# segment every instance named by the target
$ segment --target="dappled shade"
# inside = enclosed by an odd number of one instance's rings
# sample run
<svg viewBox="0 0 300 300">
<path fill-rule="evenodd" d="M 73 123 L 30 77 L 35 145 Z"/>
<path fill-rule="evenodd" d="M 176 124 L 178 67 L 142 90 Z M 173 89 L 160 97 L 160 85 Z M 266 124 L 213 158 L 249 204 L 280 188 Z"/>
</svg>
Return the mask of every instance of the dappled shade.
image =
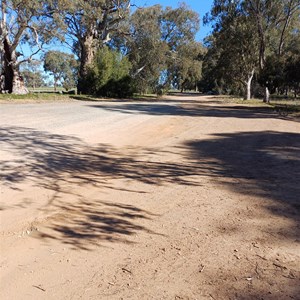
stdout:
<svg viewBox="0 0 300 300">
<path fill-rule="evenodd" d="M 212 106 L 208 106 L 206 102 L 202 104 L 197 103 L 193 103 L 193 101 L 185 101 L 184 104 L 181 102 L 182 105 L 178 105 L 175 100 L 174 104 L 171 99 L 162 103 L 127 103 L 120 105 L 112 105 L 104 104 L 88 105 L 91 107 L 107 110 L 107 111 L 118 112 L 126 114 L 144 114 L 158 116 L 172 116 L 195 117 L 209 117 L 232 118 L 250 119 L 257 118 L 278 118 L 278 114 L 276 113 L 268 107 L 259 107 L 233 106 L 229 106 L 223 105 L 222 107 Z"/>
<path fill-rule="evenodd" d="M 18 157 L 15 161 L 7 162 L 1 161 L 1 177 L 10 185 L 30 179 L 34 181 L 39 185 L 48 188 L 56 189 L 55 184 L 65 182 L 80 184 L 92 183 L 107 186 L 107 179 L 118 179 L 123 178 L 130 179 L 150 184 L 162 184 L 168 182 L 173 182 L 185 184 L 192 184 L 192 182 L 184 176 L 195 174 L 193 166 L 183 165 L 179 162 L 162 162 L 155 159 L 155 154 L 164 152 L 157 149 L 142 149 L 131 147 L 124 149 L 117 149 L 107 144 L 100 144 L 94 147 L 89 146 L 79 139 L 74 137 L 61 135 L 50 134 L 46 132 L 34 130 L 28 128 L 14 127 L 2 127 L 0 130 L 0 143 L 3 145 Z M 147 158 L 152 155 L 151 161 Z"/>
<path fill-rule="evenodd" d="M 300 209 L 300 186 L 299 182 L 300 174 L 300 134 L 296 133 L 280 132 L 268 131 L 270 132 L 245 132 L 226 134 L 215 134 L 212 139 L 188 141 L 183 148 L 186 151 L 185 158 L 199 170 L 205 170 L 208 175 L 214 178 L 220 183 L 238 193 L 261 197 L 270 200 L 268 207 L 274 214 L 279 214 L 296 221 L 296 225 L 294 229 L 285 233 L 286 237 L 290 235 L 299 237 L 300 231 L 299 213 Z"/>
<path fill-rule="evenodd" d="M 123 149 L 118 149 L 107 144 L 100 144 L 96 146 L 90 146 L 76 137 L 54 134 L 22 127 L 13 127 L 3 126 L 0 130 L 0 143 L 1 149 L 14 155 L 14 159 L 9 161 L 0 160 L 0 175 L 5 186 L 22 192 L 22 183 L 30 183 L 34 186 L 51 192 L 46 206 L 39 209 L 51 216 L 47 220 L 46 230 L 34 233 L 37 237 L 45 240 L 54 239 L 59 239 L 64 243 L 80 249 L 89 249 L 93 246 L 101 245 L 103 241 L 116 242 L 131 242 L 127 237 L 134 235 L 140 230 L 153 234 L 155 233 L 140 224 L 140 220 L 152 218 L 153 214 L 145 211 L 135 205 L 127 205 L 119 203 L 104 203 L 101 199 L 101 195 L 91 198 L 78 192 L 79 188 L 93 186 L 98 188 L 99 193 L 105 189 L 110 189 L 133 193 L 145 193 L 143 191 L 125 188 L 114 183 L 115 179 L 124 179 L 152 185 L 160 185 L 168 183 L 187 184 L 197 184 L 188 176 L 194 174 L 193 166 L 183 166 L 180 161 L 174 162 L 162 162 L 155 156 L 164 152 L 156 149 L 142 149 L 131 147 Z M 25 208 L 33 203 L 24 199 L 23 203 L 18 204 L 18 208 Z M 10 205 L 10 201 L 6 201 L 5 206 L 0 209 L 4 210 L 13 209 Z"/>
<path fill-rule="evenodd" d="M 49 211 L 58 211 L 62 213 L 53 216 L 50 224 L 52 232 L 41 233 L 39 237 L 47 239 L 54 238 L 53 229 L 64 242 L 80 248 L 87 247 L 84 241 L 91 245 L 103 241 L 126 241 L 126 237 L 138 231 L 151 232 L 136 221 L 151 218 L 152 213 L 143 211 L 133 203 L 131 207 L 116 203 L 112 204 L 104 203 L 98 198 L 89 199 L 79 195 L 74 187 L 93 185 L 100 189 L 109 189 L 134 193 L 143 193 L 144 191 L 131 190 L 129 185 L 125 188 L 115 183 L 117 179 L 152 185 L 180 184 L 190 186 L 199 186 L 203 183 L 201 176 L 217 182 L 237 193 L 261 197 L 269 201 L 268 209 L 275 214 L 282 215 L 295 221 L 296 227 L 284 233 L 286 237 L 299 236 L 299 202 L 300 186 L 298 181 L 300 166 L 300 134 L 284 132 L 240 132 L 229 134 L 217 134 L 208 139 L 192 140 L 166 149 L 133 147 L 117 148 L 107 144 L 90 146 L 76 137 L 54 134 L 22 127 L 7 127 L 0 128 L 0 141 L 1 149 L 14 154 L 15 160 L 7 161 L 0 161 L 0 174 L 4 185 L 14 189 L 22 189 L 21 183 L 28 181 L 39 187 L 53 192 L 47 206 L 41 209 Z M 32 204 L 26 200 L 19 207 L 25 207 Z M 65 200 L 67 196 L 73 197 L 76 201 Z M 9 202 L 1 209 L 10 209 Z M 245 117 L 251 114 L 246 109 Z M 217 109 L 207 109 L 216 112 Z"/>
</svg>

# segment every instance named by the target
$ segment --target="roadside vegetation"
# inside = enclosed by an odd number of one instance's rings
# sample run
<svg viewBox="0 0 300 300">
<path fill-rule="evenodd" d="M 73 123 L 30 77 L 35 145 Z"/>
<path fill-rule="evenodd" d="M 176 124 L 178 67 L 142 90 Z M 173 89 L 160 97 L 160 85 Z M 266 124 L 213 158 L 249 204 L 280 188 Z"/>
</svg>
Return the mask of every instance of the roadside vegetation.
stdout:
<svg viewBox="0 0 300 300">
<path fill-rule="evenodd" d="M 253 98 L 262 99 L 266 103 L 282 98 L 299 97 L 300 89 L 300 59 L 299 0 L 270 1 L 262 0 L 215 0 L 211 9 L 203 18 L 204 24 L 212 25 L 212 33 L 201 43 L 196 40 L 196 34 L 200 27 L 200 16 L 183 3 L 176 8 L 162 6 L 158 4 L 150 7 L 136 8 L 130 0 L 112 1 L 97 0 L 92 2 L 80 1 L 39 1 L 1 0 L 0 45 L 1 55 L 0 59 L 1 69 L 0 92 L 10 94 L 24 94 L 35 92 L 46 91 L 44 87 L 53 87 L 55 92 L 66 92 L 97 97 L 113 97 L 126 98 L 138 95 L 156 94 L 160 96 L 173 89 L 180 91 L 197 91 L 214 95 L 230 95 L 248 100 Z M 63 49 L 69 49 L 68 53 L 56 50 L 48 50 L 50 45 L 64 45 Z M 30 47 L 31 53 L 22 51 L 24 46 Z"/>
</svg>

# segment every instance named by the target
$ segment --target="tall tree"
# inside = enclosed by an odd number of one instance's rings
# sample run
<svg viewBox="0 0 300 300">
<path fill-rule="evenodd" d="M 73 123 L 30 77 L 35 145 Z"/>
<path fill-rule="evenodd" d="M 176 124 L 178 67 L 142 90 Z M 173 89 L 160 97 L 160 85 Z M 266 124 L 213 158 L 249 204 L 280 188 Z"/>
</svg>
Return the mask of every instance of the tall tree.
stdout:
<svg viewBox="0 0 300 300">
<path fill-rule="evenodd" d="M 237 20 L 242 17 L 251 29 L 251 35 L 244 35 L 243 39 L 244 43 L 241 43 L 241 47 L 236 47 L 236 53 L 243 53 L 243 45 L 247 45 L 256 48 L 257 55 L 252 60 L 258 60 L 259 73 L 263 73 L 266 66 L 267 56 L 276 54 L 278 57 L 282 56 L 286 48 L 288 37 L 295 28 L 295 20 L 299 19 L 300 0 L 246 0 L 215 0 L 210 16 L 208 20 L 214 22 L 214 33 L 218 34 L 228 28 L 230 33 L 230 26 L 233 20 Z M 267 79 L 261 82 L 265 89 L 265 94 L 264 101 L 269 102 L 269 91 L 270 85 Z M 229 18 L 230 22 L 223 22 Z M 236 24 L 233 28 L 238 28 Z M 253 43 L 256 38 L 257 42 Z"/>
<path fill-rule="evenodd" d="M 164 9 L 159 5 L 154 6 L 138 10 L 133 14 L 130 21 L 131 29 L 131 37 L 127 45 L 130 60 L 133 66 L 133 74 L 138 87 L 142 91 L 150 90 L 155 91 L 157 87 L 161 85 L 166 86 L 174 82 L 176 77 L 179 81 L 175 83 L 180 85 L 184 82 L 179 82 L 184 77 L 187 79 L 188 70 L 183 70 L 185 67 L 191 70 L 186 53 L 188 45 L 194 49 L 197 45 L 194 41 L 196 32 L 199 28 L 199 15 L 183 4 L 178 8 L 174 8 L 168 7 Z M 199 66 L 199 71 L 201 67 L 196 61 L 195 66 Z M 181 76 L 179 80 L 179 67 Z M 185 58 L 180 56 L 185 54 Z"/>
<path fill-rule="evenodd" d="M 293 24 L 294 24 L 294 19 L 299 19 L 300 4 L 300 0 L 247 0 L 244 4 L 246 13 L 249 13 L 249 16 L 255 19 L 259 38 L 259 62 L 260 70 L 262 73 L 266 65 L 266 59 L 267 51 L 272 51 L 279 56 L 282 56 L 284 50 L 285 42 Z M 269 85 L 268 81 L 264 81 L 265 91 L 264 101 L 269 103 Z"/>
<path fill-rule="evenodd" d="M 56 51 L 52 50 L 47 52 L 44 56 L 44 69 L 46 72 L 50 72 L 54 79 L 54 88 L 55 92 L 59 81 L 68 89 L 73 86 L 74 87 L 76 81 L 78 64 L 74 57 L 74 55 L 66 53 L 60 51 Z"/>
<path fill-rule="evenodd" d="M 1 73 L 2 82 L 0 89 L 16 94 L 26 92 L 22 85 L 19 68 L 22 63 L 32 60 L 36 54 L 42 50 L 43 45 L 53 39 L 54 35 L 57 31 L 56 22 L 56 16 L 51 7 L 53 1 L 15 0 L 2 0 L 0 6 L 0 33 L 1 39 L 0 43 L 2 72 Z M 23 53 L 21 47 L 25 42 L 33 52 L 28 57 Z"/>
<path fill-rule="evenodd" d="M 205 49 L 201 43 L 191 41 L 186 44 L 181 44 L 177 46 L 176 52 L 173 52 L 168 64 L 168 74 L 172 87 L 179 89 L 182 91 L 187 90 L 196 90 L 198 81 L 201 79 L 202 71 L 202 62 Z"/>
<path fill-rule="evenodd" d="M 70 44 L 75 52 L 79 55 L 80 66 L 79 68 L 78 93 L 84 93 L 88 92 L 88 87 L 85 80 L 88 74 L 88 68 L 91 64 L 99 46 L 101 46 L 110 40 L 110 34 L 119 31 L 119 23 L 129 15 L 130 9 L 130 0 L 98 0 L 94 1 L 80 0 L 68 1 L 64 0 L 60 0 L 60 10 L 64 17 L 64 22 L 67 29 L 67 33 L 65 41 Z"/>
<path fill-rule="evenodd" d="M 20 69 L 20 73 L 23 78 L 27 88 L 28 87 L 29 87 L 34 89 L 38 87 L 41 87 L 45 85 L 44 77 L 41 70 L 41 61 L 35 60 L 23 64 Z"/>
<path fill-rule="evenodd" d="M 257 53 L 257 46 L 258 39 L 255 25 L 245 16 L 241 12 L 238 7 L 230 9 L 228 13 L 223 15 L 219 20 L 213 34 L 213 38 L 208 44 L 208 51 L 207 58 L 205 62 L 211 64 L 212 55 L 216 61 L 215 62 L 213 74 L 213 77 L 210 70 L 204 75 L 207 76 L 206 80 L 215 80 L 215 85 L 220 87 L 222 83 L 228 87 L 234 92 L 240 91 L 241 89 L 245 99 L 249 100 L 251 97 L 251 85 L 255 70 L 258 66 Z"/>
<path fill-rule="evenodd" d="M 163 12 L 161 19 L 161 39 L 166 43 L 168 48 L 167 57 L 167 75 L 168 73 L 166 84 L 171 84 L 175 87 L 182 89 L 187 88 L 191 83 L 193 81 L 192 85 L 195 87 L 196 82 L 201 78 L 201 64 L 200 59 L 201 55 L 201 44 L 195 42 L 195 38 L 196 34 L 199 29 L 199 15 L 194 11 L 189 8 L 186 4 L 182 3 L 178 8 L 172 9 L 171 7 L 167 7 Z"/>
<path fill-rule="evenodd" d="M 128 57 L 132 64 L 132 71 L 138 91 L 142 93 L 154 91 L 158 83 L 161 72 L 165 69 L 167 46 L 161 39 L 160 20 L 163 11 L 161 5 L 157 5 L 137 10 L 132 16 L 130 20 L 131 32 L 131 36 L 128 41 L 127 45 L 128 49 Z"/>
</svg>

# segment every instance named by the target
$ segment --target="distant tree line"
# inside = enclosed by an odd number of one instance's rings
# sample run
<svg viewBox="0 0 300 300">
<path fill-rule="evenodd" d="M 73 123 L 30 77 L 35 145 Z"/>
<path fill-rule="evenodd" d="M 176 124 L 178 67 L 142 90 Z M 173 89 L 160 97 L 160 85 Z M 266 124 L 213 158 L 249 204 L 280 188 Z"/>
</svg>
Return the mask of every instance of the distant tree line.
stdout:
<svg viewBox="0 0 300 300">
<path fill-rule="evenodd" d="M 34 87 L 45 83 L 44 74 L 34 61 L 37 54 L 44 52 L 40 57 L 45 71 L 52 75 L 54 87 L 60 84 L 67 89 L 76 86 L 79 93 L 100 95 L 111 97 L 125 97 L 136 93 L 163 93 L 171 88 L 181 90 L 197 90 L 222 94 L 241 94 L 248 100 L 253 96 L 262 96 L 267 103 L 270 93 L 286 94 L 292 92 L 297 95 L 300 89 L 300 49 L 299 14 L 300 0 L 215 0 L 211 10 L 204 18 L 204 23 L 212 25 L 213 31 L 205 40 L 204 45 L 195 40 L 200 21 L 198 14 L 182 3 L 178 8 L 155 6 L 131 9 L 132 5 L 130 0 L 110 0 L 84 1 L 50 0 L 46 1 L 22 0 L 1 0 L 0 41 L 0 59 L 1 67 L 0 90 L 15 93 L 25 92 L 23 78 L 27 86 Z M 56 42 L 62 43 L 70 48 L 73 54 L 51 50 L 45 53 L 45 46 Z M 26 56 L 22 50 L 23 45 L 29 46 L 32 52 Z"/>
<path fill-rule="evenodd" d="M 1 37 L 1 66 L 2 72 L 0 89 L 13 93 L 21 93 L 26 92 L 23 87 L 23 76 L 27 85 L 35 86 L 41 84 L 42 76 L 32 62 L 38 53 L 44 52 L 41 57 L 45 71 L 49 72 L 54 77 L 54 86 L 61 84 L 67 88 L 76 85 L 79 93 L 103 95 L 108 96 L 125 96 L 130 95 L 135 91 L 143 93 L 150 92 L 162 92 L 171 86 L 178 89 L 196 88 L 201 72 L 201 59 L 204 49 L 201 44 L 195 41 L 195 35 L 199 28 L 199 17 L 197 13 L 191 10 L 184 4 L 175 9 L 168 7 L 164 9 L 159 5 L 147 8 L 138 8 L 132 14 L 130 0 L 67 1 L 61 0 L 36 1 L 12 0 L 2 0 L 0 29 Z M 75 63 L 72 55 L 56 51 L 45 52 L 43 47 L 58 40 L 70 47 L 79 60 Z M 25 44 L 30 46 L 32 53 L 26 56 L 21 50 Z"/>
<path fill-rule="evenodd" d="M 264 97 L 264 101 L 268 102 L 270 93 L 287 94 L 289 90 L 294 92 L 295 96 L 300 92 L 300 4 L 300 0 L 215 0 L 212 10 L 205 18 L 205 22 L 213 24 L 213 32 L 206 40 L 207 53 L 203 63 L 203 77 L 199 84 L 199 88 L 203 91 L 213 91 L 220 93 L 242 94 L 248 100 L 253 95 Z"/>
</svg>

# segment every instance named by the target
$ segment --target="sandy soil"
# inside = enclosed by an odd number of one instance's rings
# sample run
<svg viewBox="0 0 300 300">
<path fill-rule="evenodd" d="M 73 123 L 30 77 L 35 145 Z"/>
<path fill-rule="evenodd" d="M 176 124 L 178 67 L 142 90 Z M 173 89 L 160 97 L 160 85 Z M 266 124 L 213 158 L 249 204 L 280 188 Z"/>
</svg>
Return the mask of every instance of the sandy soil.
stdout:
<svg viewBox="0 0 300 300">
<path fill-rule="evenodd" d="M 221 103 L 212 97 L 185 95 L 180 97 L 174 96 L 155 102 L 84 102 L 25 104 L 2 104 L 0 113 L 1 237 L 1 299 L 300 299 L 300 217 L 300 122 L 289 117 L 281 118 L 264 108 L 249 108 Z"/>
</svg>

